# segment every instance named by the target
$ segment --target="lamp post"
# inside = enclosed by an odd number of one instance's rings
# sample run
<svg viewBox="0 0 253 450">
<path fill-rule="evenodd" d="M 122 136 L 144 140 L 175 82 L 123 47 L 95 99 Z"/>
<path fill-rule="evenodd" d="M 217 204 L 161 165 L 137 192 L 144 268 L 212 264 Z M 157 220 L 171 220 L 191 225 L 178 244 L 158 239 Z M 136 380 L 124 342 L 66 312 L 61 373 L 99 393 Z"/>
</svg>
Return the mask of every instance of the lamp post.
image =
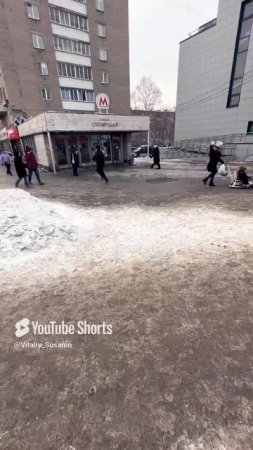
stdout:
<svg viewBox="0 0 253 450">
<path fill-rule="evenodd" d="M 147 135 L 147 157 L 149 158 L 149 153 L 150 139 L 150 130 L 148 130 Z M 149 159 L 147 160 L 149 161 Z"/>
</svg>

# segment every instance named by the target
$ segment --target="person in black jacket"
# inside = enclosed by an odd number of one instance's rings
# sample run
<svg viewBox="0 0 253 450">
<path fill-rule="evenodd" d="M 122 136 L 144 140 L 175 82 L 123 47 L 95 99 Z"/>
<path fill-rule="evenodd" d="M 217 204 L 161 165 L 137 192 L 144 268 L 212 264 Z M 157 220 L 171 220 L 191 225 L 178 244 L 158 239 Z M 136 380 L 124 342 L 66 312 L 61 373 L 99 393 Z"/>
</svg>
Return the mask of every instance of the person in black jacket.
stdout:
<svg viewBox="0 0 253 450">
<path fill-rule="evenodd" d="M 73 173 L 73 176 L 78 176 L 79 160 L 79 153 L 75 146 L 72 146 L 71 151 L 71 161 Z"/>
<path fill-rule="evenodd" d="M 93 158 L 93 161 L 95 161 L 97 166 L 97 172 L 101 177 L 101 179 L 103 179 L 108 183 L 109 181 L 104 172 L 104 166 L 105 160 L 103 152 L 101 150 L 99 145 L 97 145 L 96 148 L 96 152 Z"/>
<path fill-rule="evenodd" d="M 210 186 L 215 186 L 214 182 L 214 178 L 217 172 L 217 165 L 219 161 L 222 165 L 224 162 L 221 158 L 221 153 L 219 149 L 222 147 L 223 143 L 218 141 L 219 142 L 213 143 L 211 144 L 210 149 L 209 158 L 210 158 L 209 162 L 207 166 L 207 171 L 211 173 L 201 181 L 206 185 L 207 181 L 210 180 L 209 185 Z"/>
<path fill-rule="evenodd" d="M 23 177 L 26 187 L 29 187 L 29 185 L 27 177 L 26 167 L 23 161 L 21 152 L 19 150 L 15 149 L 14 152 L 14 163 L 17 175 L 18 175 L 18 179 L 15 184 L 16 187 L 18 187 L 19 183 Z"/>
<path fill-rule="evenodd" d="M 152 154 L 153 158 L 153 164 L 151 165 L 151 169 L 152 168 L 156 165 L 159 170 L 161 169 L 160 164 L 160 154 L 159 147 L 157 146 L 154 147 L 153 156 Z"/>
</svg>

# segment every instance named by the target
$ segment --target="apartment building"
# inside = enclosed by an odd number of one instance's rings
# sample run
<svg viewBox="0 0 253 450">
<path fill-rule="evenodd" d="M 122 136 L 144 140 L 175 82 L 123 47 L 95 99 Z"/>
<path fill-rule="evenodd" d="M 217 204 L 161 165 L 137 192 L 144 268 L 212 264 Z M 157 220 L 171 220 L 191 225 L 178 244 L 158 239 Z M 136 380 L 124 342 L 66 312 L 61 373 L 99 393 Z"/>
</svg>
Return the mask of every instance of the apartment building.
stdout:
<svg viewBox="0 0 253 450">
<path fill-rule="evenodd" d="M 252 159 L 253 155 L 253 37 L 252 29 L 253 19 L 253 0 L 220 0 L 217 18 L 203 25 L 180 44 L 180 52 L 176 117 L 175 140 L 178 147 L 191 148 L 195 146 L 196 148 L 207 147 L 211 140 L 217 139 L 225 142 L 228 153 L 238 159 Z"/>
<path fill-rule="evenodd" d="M 131 140 L 132 132 L 148 132 L 150 119 L 141 117 L 133 119 L 130 113 L 129 48 L 128 0 L 0 0 L 0 150 L 5 148 L 11 151 L 17 146 L 21 148 L 27 145 L 33 148 L 41 165 L 55 171 L 59 169 L 71 166 L 71 149 L 78 148 L 81 165 L 90 165 L 97 145 L 104 151 L 106 163 L 113 164 L 131 160 Z"/>
<path fill-rule="evenodd" d="M 0 120 L 3 127 L 22 122 L 22 118 L 28 119 L 48 110 L 81 113 L 92 113 L 99 112 L 99 105 L 95 105 L 97 95 L 102 93 L 107 95 L 101 97 L 101 101 L 109 103 L 106 112 L 114 114 L 130 114 L 129 57 L 128 0 L 0 0 Z"/>
</svg>

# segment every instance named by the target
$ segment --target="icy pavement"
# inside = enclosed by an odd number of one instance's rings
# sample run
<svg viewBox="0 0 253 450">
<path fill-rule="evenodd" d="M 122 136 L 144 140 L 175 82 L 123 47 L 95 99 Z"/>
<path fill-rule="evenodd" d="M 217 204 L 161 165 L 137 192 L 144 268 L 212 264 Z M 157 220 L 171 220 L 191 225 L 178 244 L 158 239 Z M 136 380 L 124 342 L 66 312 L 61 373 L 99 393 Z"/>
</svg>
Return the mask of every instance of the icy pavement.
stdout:
<svg viewBox="0 0 253 450">
<path fill-rule="evenodd" d="M 215 190 L 201 184 L 201 167 L 197 178 L 182 177 L 172 183 L 151 184 L 146 181 L 153 177 L 173 176 L 170 169 L 160 173 L 145 169 L 118 170 L 107 187 L 90 171 L 82 171 L 78 180 L 68 172 L 45 175 L 45 187 L 35 186 L 28 193 L 17 190 L 0 190 L 2 271 L 0 275 L 1 329 L 1 365 L 3 414 L 0 421 L 0 448 L 51 449 L 100 449 L 132 448 L 183 450 L 236 450 L 253 448 L 252 419 L 252 301 L 253 295 L 252 272 L 253 263 L 252 242 L 252 193 L 229 190 L 225 180 L 218 179 Z M 35 336 L 28 334 L 25 342 L 42 342 L 48 340 L 53 344 L 69 339 L 72 349 L 31 350 L 15 348 L 15 324 L 23 318 L 48 323 L 53 320 L 75 324 L 81 319 L 96 324 L 106 322 L 113 325 L 113 334 L 109 336 Z M 13 181 L 0 175 L 0 186 L 9 187 Z M 43 232 L 36 245 L 30 237 L 40 228 Z M 19 236 L 10 235 L 10 244 L 7 238 L 12 228 L 21 228 Z M 20 249 L 24 239 L 30 240 L 30 246 Z M 8 217 L 10 227 L 2 224 Z"/>
<path fill-rule="evenodd" d="M 79 209 L 64 205 L 35 198 L 28 193 L 20 190 L 4 190 L 4 199 L 0 207 L 0 225 L 2 232 L 0 238 L 0 271 L 41 258 L 42 267 L 36 269 L 55 276 L 58 270 L 71 271 L 77 267 L 81 257 L 83 263 L 91 263 L 109 266 L 117 263 L 129 261 L 142 263 L 149 259 L 159 262 L 162 258 L 166 258 L 181 250 L 205 251 L 206 247 L 215 251 L 215 246 L 221 250 L 230 246 L 240 249 L 250 242 L 253 225 L 253 218 L 241 216 L 235 217 L 235 214 L 218 208 L 197 204 L 189 206 L 182 205 L 171 209 L 167 207 L 151 208 L 143 206 L 123 206 L 115 208 L 104 207 Z"/>
</svg>

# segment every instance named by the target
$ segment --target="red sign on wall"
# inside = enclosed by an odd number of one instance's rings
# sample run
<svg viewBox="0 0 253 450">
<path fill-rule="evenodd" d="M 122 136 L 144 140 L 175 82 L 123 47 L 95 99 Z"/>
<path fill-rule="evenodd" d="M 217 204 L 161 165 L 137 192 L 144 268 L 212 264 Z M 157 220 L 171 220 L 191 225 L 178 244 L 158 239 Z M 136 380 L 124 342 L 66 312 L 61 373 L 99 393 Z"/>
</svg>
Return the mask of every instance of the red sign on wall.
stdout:
<svg viewBox="0 0 253 450">
<path fill-rule="evenodd" d="M 20 138 L 19 134 L 18 127 L 13 127 L 9 129 L 7 129 L 7 135 L 9 140 L 11 141 L 15 140 L 19 140 Z"/>
<path fill-rule="evenodd" d="M 100 109 L 109 109 L 110 103 L 109 96 L 106 94 L 101 93 L 97 95 L 96 100 L 97 108 Z"/>
</svg>

